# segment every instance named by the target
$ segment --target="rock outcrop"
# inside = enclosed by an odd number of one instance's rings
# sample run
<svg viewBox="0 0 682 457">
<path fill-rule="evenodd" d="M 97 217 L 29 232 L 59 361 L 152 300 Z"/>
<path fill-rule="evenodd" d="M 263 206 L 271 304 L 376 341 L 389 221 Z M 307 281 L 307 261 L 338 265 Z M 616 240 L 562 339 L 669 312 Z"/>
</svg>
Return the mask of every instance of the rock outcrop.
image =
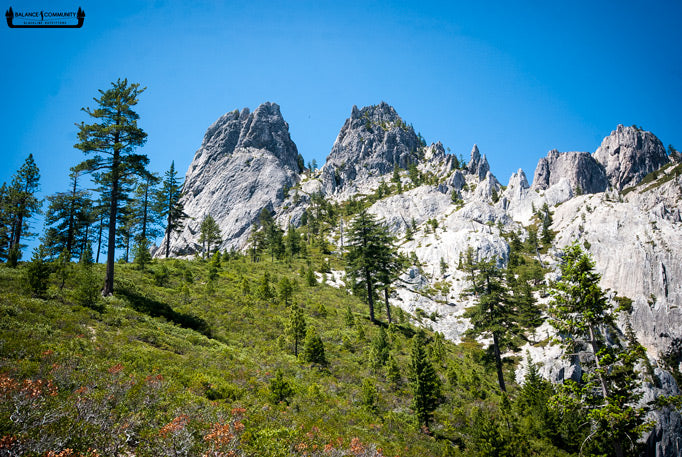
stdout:
<svg viewBox="0 0 682 457">
<path fill-rule="evenodd" d="M 618 125 L 617 129 L 604 139 L 594 155 L 595 159 L 604 166 L 608 180 L 614 188 L 620 190 L 636 184 L 649 173 L 656 170 L 669 161 L 664 147 L 660 140 L 650 132 L 642 130 L 634 126 L 630 127 Z"/>
<path fill-rule="evenodd" d="M 337 193 L 353 185 L 354 181 L 369 177 L 389 174 L 397 166 L 404 169 L 411 163 L 416 163 L 419 159 L 417 151 L 423 144 L 412 127 L 408 125 L 399 117 L 394 108 L 381 101 L 380 104 L 359 109 L 354 105 L 350 117 L 346 120 L 333 146 L 322 171 L 323 189 L 327 195 Z"/>
<path fill-rule="evenodd" d="M 540 159 L 536 168 L 533 181 L 533 189 L 545 190 L 556 184 L 562 179 L 566 179 L 575 193 L 593 193 L 602 192 L 608 187 L 608 181 L 603 167 L 587 152 L 568 152 L 560 153 L 555 149 L 548 152 L 546 157 Z"/>
<path fill-rule="evenodd" d="M 219 249 L 240 248 L 244 246 L 248 237 L 250 228 L 264 207 L 276 212 L 284 198 L 284 189 L 292 186 L 298 182 L 299 176 L 298 151 L 290 137 L 288 125 L 283 118 L 278 105 L 270 102 L 261 105 L 252 113 L 246 108 L 225 114 L 209 127 L 186 175 L 183 198 L 184 210 L 191 218 L 180 235 L 171 239 L 171 256 L 186 256 L 196 253 L 200 249 L 199 238 L 199 226 L 204 217 L 210 214 L 220 226 L 223 242 Z"/>
<path fill-rule="evenodd" d="M 474 175 L 478 176 L 479 182 L 485 179 L 487 174 L 490 170 L 489 164 L 485 155 L 481 156 L 477 145 L 475 143 L 471 152 L 471 157 L 467 167 L 468 172 Z"/>
</svg>

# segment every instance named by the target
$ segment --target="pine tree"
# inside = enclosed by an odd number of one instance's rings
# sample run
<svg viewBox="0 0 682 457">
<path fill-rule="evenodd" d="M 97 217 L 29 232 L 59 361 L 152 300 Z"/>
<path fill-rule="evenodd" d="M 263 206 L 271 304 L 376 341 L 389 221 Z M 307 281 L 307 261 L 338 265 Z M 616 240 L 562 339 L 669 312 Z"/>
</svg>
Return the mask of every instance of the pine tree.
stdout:
<svg viewBox="0 0 682 457">
<path fill-rule="evenodd" d="M 372 363 L 375 368 L 379 368 L 388 362 L 390 347 L 387 334 L 383 327 L 380 327 L 378 334 L 373 340 L 370 352 L 370 358 Z"/>
<path fill-rule="evenodd" d="M 100 296 L 100 281 L 91 263 L 83 261 L 78 264 L 75 279 L 76 286 L 73 291 L 73 300 L 79 305 L 101 311 L 102 307 L 98 305 L 98 300 Z"/>
<path fill-rule="evenodd" d="M 413 395 L 413 407 L 418 423 L 428 429 L 433 413 L 441 401 L 441 382 L 436 372 L 427 355 L 425 345 L 426 345 L 425 336 L 421 329 L 413 338 L 411 360 L 410 384 Z"/>
<path fill-rule="evenodd" d="M 54 265 L 55 271 L 55 275 L 58 280 L 60 284 L 59 288 L 62 290 L 65 284 L 67 278 L 69 274 L 70 260 L 70 256 L 69 252 L 65 249 L 63 249 Z"/>
<path fill-rule="evenodd" d="M 395 282 L 400 274 L 404 269 L 407 262 L 405 258 L 399 254 L 395 245 L 395 239 L 384 225 L 379 225 L 377 229 L 378 252 L 375 253 L 376 257 L 376 262 L 378 286 L 384 293 L 384 301 L 388 323 L 392 323 L 390 308 L 389 297 L 391 285 Z"/>
<path fill-rule="evenodd" d="M 270 300 L 274 297 L 274 293 L 272 288 L 270 285 L 270 276 L 267 270 L 263 274 L 260 284 L 257 289 L 256 294 L 261 300 L 266 301 Z"/>
<path fill-rule="evenodd" d="M 283 241 L 284 243 L 286 254 L 289 259 L 293 259 L 301 250 L 301 242 L 300 237 L 298 233 L 295 229 L 292 224 L 288 224 L 287 231 Z"/>
<path fill-rule="evenodd" d="M 399 268 L 400 263 L 386 228 L 377 222 L 373 215 L 363 209 L 356 217 L 351 225 L 349 237 L 346 270 L 347 275 L 354 283 L 356 292 L 362 293 L 369 307 L 370 322 L 376 323 L 374 312 L 374 304 L 376 291 L 379 284 L 383 285 L 386 297 L 388 296 L 388 288 Z"/>
<path fill-rule="evenodd" d="M 202 245 L 202 250 L 204 258 L 208 258 L 211 254 L 211 249 L 212 245 L 218 245 L 222 241 L 220 229 L 218 225 L 210 214 L 205 216 L 200 226 L 200 236 L 199 241 Z"/>
<path fill-rule="evenodd" d="M 361 388 L 360 399 L 361 404 L 371 412 L 376 412 L 377 408 L 378 398 L 378 393 L 376 383 L 374 379 L 368 378 L 364 378 L 362 382 Z"/>
<path fill-rule="evenodd" d="M 47 253 L 43 245 L 39 245 L 34 251 L 31 261 L 28 264 L 26 268 L 26 276 L 28 285 L 33 294 L 38 297 L 42 297 L 47 289 L 50 272 L 50 265 L 45 260 Z"/>
<path fill-rule="evenodd" d="M 20 258 L 22 246 L 21 242 L 22 238 L 29 238 L 35 234 L 28 232 L 30 218 L 40 210 L 40 201 L 35 195 L 39 188 L 39 182 L 40 176 L 39 171 L 31 153 L 15 174 L 10 185 L 7 189 L 2 209 L 5 214 L 4 218 L 8 224 L 7 233 L 7 248 L 11 255 Z"/>
<path fill-rule="evenodd" d="M 594 263 L 578 244 L 574 243 L 564 249 L 561 265 L 561 279 L 554 286 L 552 293 L 553 299 L 550 305 L 550 322 L 557 330 L 562 339 L 561 343 L 568 354 L 579 354 L 584 372 L 584 384 L 567 383 L 557 397 L 557 404 L 575 405 L 585 410 L 591 428 L 584 444 L 587 451 L 600 454 L 613 452 L 616 456 L 637 455 L 640 446 L 638 440 L 648 426 L 645 420 L 646 408 L 638 407 L 638 388 L 641 383 L 634 366 L 643 355 L 639 345 L 634 342 L 627 343 L 619 340 L 613 313 L 606 297 L 599 284 L 601 276 L 594 271 Z M 612 343 L 607 345 L 607 332 Z"/>
<path fill-rule="evenodd" d="M 66 250 L 70 259 L 79 257 L 84 246 L 88 241 L 87 231 L 92 223 L 93 203 L 89 197 L 89 193 L 78 189 L 78 179 L 81 172 L 72 167 L 70 175 L 70 191 L 55 194 L 47 197 L 49 205 L 45 215 L 45 224 L 47 228 L 43 239 L 43 243 L 51 256 L 61 255 L 62 251 Z"/>
<path fill-rule="evenodd" d="M 98 106 L 95 110 L 83 107 L 83 111 L 96 120 L 93 124 L 77 123 L 79 143 L 74 146 L 87 154 L 94 154 L 91 158 L 81 163 L 79 168 L 89 172 L 102 172 L 106 182 L 110 183 L 109 195 L 107 259 L 105 283 L 102 294 L 106 296 L 113 294 L 114 284 L 114 271 L 117 217 L 119 206 L 121 180 L 132 174 L 143 175 L 149 160 L 145 155 L 132 153 L 134 149 L 145 144 L 147 135 L 137 124 L 139 116 L 132 108 L 138 103 L 138 97 L 145 89 L 134 83 L 129 85 L 127 79 L 118 80 L 106 91 L 100 90 L 100 97 L 94 99 Z"/>
<path fill-rule="evenodd" d="M 549 228 L 553 222 L 550 210 L 546 201 L 541 208 L 539 215 L 541 219 L 542 225 L 541 240 L 545 245 L 549 245 L 552 241 L 554 237 L 553 232 Z"/>
<path fill-rule="evenodd" d="M 285 252 L 285 247 L 282 230 L 279 227 L 274 220 L 271 211 L 267 208 L 263 208 L 259 216 L 260 230 L 263 235 L 264 247 L 271 253 L 271 260 L 274 261 L 275 257 L 280 258 Z"/>
<path fill-rule="evenodd" d="M 263 231 L 258 229 L 255 225 L 252 230 L 251 234 L 249 238 L 249 250 L 251 255 L 251 259 L 253 263 L 260 261 L 260 257 L 266 246 L 265 235 Z"/>
<path fill-rule="evenodd" d="M 396 186 L 396 190 L 398 194 L 402 192 L 402 184 L 400 174 L 400 169 L 397 163 L 395 163 L 391 180 Z"/>
<path fill-rule="evenodd" d="M 149 243 L 146 238 L 142 238 L 135 244 L 134 251 L 134 262 L 138 269 L 144 270 L 148 264 L 153 260 L 149 251 Z"/>
<path fill-rule="evenodd" d="M 161 219 L 165 219 L 166 225 L 164 238 L 165 244 L 165 257 L 169 258 L 171 236 L 175 233 L 180 232 L 184 227 L 184 221 L 188 216 L 185 214 L 183 205 L 181 201 L 182 191 L 182 180 L 178 178 L 173 161 L 170 166 L 169 170 L 165 172 L 161 187 L 156 195 L 155 210 Z"/>
<path fill-rule="evenodd" d="M 122 192 L 119 201 L 121 205 L 118 212 L 118 218 L 116 232 L 116 248 L 123 248 L 123 254 L 119 261 L 123 261 L 125 264 L 129 262 L 131 248 L 133 243 L 135 226 L 136 221 L 134 211 L 134 200 Z"/>
<path fill-rule="evenodd" d="M 84 248 L 81 253 L 79 260 L 79 264 L 92 265 L 93 263 L 93 253 L 90 244 L 86 244 Z"/>
<path fill-rule="evenodd" d="M 310 363 L 323 366 L 327 365 L 327 362 L 325 354 L 324 345 L 320 337 L 314 327 L 311 326 L 307 328 L 305 340 L 302 356 L 303 360 Z"/>
<path fill-rule="evenodd" d="M 580 435 L 579 427 L 573 425 L 582 419 L 578 414 L 562 422 L 560 417 L 550 406 L 550 400 L 555 395 L 555 390 L 551 383 L 540 376 L 536 365 L 529 361 L 523 383 L 514 404 L 514 409 L 518 413 L 520 430 L 529 439 L 545 438 L 551 441 L 556 445 L 567 450 L 573 450 L 575 442 Z M 562 433 L 569 436 L 562 437 Z"/>
<path fill-rule="evenodd" d="M 351 309 L 350 305 L 347 305 L 345 315 L 344 313 L 344 318 L 346 326 L 350 328 L 354 326 L 355 325 L 355 321 L 353 313 Z"/>
<path fill-rule="evenodd" d="M 469 318 L 473 327 L 468 331 L 469 335 L 492 337 L 492 346 L 500 389 L 506 393 L 506 386 L 504 380 L 501 354 L 503 350 L 515 347 L 514 340 L 520 331 L 517 314 L 507 290 L 502 281 L 502 271 L 495 264 L 495 260 L 479 261 L 471 264 L 472 286 L 471 290 L 478 294 L 474 307 L 466 309 L 465 316 Z"/>
<path fill-rule="evenodd" d="M 285 275 L 280 281 L 278 285 L 278 292 L 280 300 L 284 302 L 285 306 L 289 306 L 289 303 L 293 293 L 293 286 L 290 280 Z"/>
<path fill-rule="evenodd" d="M 293 304 L 290 309 L 290 319 L 287 328 L 287 332 L 293 340 L 294 344 L 294 352 L 295 356 L 298 356 L 298 347 L 300 343 L 306 335 L 306 321 L 302 311 L 298 305 Z"/>
<path fill-rule="evenodd" d="M 544 319 L 541 311 L 536 302 L 531 284 L 535 279 L 532 275 L 536 271 L 530 267 L 513 269 L 509 265 L 506 272 L 506 280 L 507 286 L 512 294 L 510 298 L 513 308 L 516 309 L 519 326 L 526 331 L 534 332 L 535 329 L 543 323 Z"/>
<path fill-rule="evenodd" d="M 273 403 L 278 404 L 282 402 L 288 405 L 289 403 L 289 399 L 294 395 L 294 391 L 290 384 L 284 377 L 284 375 L 281 369 L 277 369 L 274 378 L 271 379 L 270 384 L 270 388 L 271 396 Z"/>
<path fill-rule="evenodd" d="M 408 167 L 408 174 L 410 179 L 415 187 L 420 185 L 421 183 L 421 173 L 418 171 L 417 166 L 415 163 L 411 163 Z"/>
<path fill-rule="evenodd" d="M 162 216 L 157 212 L 158 207 L 155 198 L 159 191 L 158 186 L 160 179 L 156 174 L 147 172 L 141 178 L 135 187 L 133 194 L 134 200 L 133 211 L 137 233 L 135 241 L 155 239 L 161 233 L 159 226 Z"/>
<path fill-rule="evenodd" d="M 317 280 L 313 271 L 312 267 L 309 267 L 306 271 L 306 277 L 305 275 L 306 284 L 310 287 L 315 287 L 317 284 Z"/>
<path fill-rule="evenodd" d="M 390 355 L 386 364 L 386 379 L 391 383 L 393 387 L 398 387 L 402 382 L 402 378 L 401 374 L 400 369 L 394 357 Z"/>
</svg>

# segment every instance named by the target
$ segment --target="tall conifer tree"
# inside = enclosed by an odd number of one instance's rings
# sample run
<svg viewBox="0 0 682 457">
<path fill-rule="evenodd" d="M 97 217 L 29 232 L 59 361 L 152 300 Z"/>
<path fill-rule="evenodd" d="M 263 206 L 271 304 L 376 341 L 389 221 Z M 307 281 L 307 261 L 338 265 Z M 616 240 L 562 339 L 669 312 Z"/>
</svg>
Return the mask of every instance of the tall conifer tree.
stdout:
<svg viewBox="0 0 682 457">
<path fill-rule="evenodd" d="M 205 216 L 200 226 L 200 237 L 199 241 L 202 245 L 202 249 L 206 259 L 211 255 L 211 247 L 215 245 L 216 247 L 222 241 L 220 229 L 213 217 L 210 214 Z"/>
<path fill-rule="evenodd" d="M 473 262 L 470 267 L 472 284 L 471 292 L 477 293 L 476 302 L 474 306 L 466 310 L 465 317 L 469 318 L 473 327 L 468 331 L 470 335 L 492 337 L 492 347 L 500 389 L 504 392 L 506 391 L 501 354 L 503 350 L 514 347 L 514 339 L 521 331 L 518 322 L 518 315 L 507 289 L 502 281 L 502 270 L 495 265 L 495 260 Z"/>
<path fill-rule="evenodd" d="M 85 233 L 92 222 L 92 209 L 93 203 L 90 199 L 87 191 L 79 190 L 78 181 L 80 174 L 79 170 L 72 168 L 70 175 L 70 183 L 68 192 L 61 192 L 47 197 L 49 205 L 45 215 L 45 223 L 48 227 L 45 232 L 44 245 L 52 257 L 60 256 L 65 249 L 69 260 L 79 256 L 88 238 Z"/>
<path fill-rule="evenodd" d="M 164 240 L 165 240 L 165 257 L 169 258 L 171 236 L 176 233 L 182 230 L 184 226 L 184 220 L 188 217 L 185 213 L 181 200 L 182 192 L 182 180 L 178 178 L 173 161 L 168 171 L 165 172 L 163 181 L 156 197 L 156 210 L 160 217 L 165 220 L 166 224 Z"/>
<path fill-rule="evenodd" d="M 118 79 L 108 91 L 99 90 L 100 97 L 93 100 L 97 103 L 97 109 L 83 108 L 83 111 L 96 121 L 91 124 L 76 124 L 79 129 L 78 136 L 79 142 L 74 146 L 92 157 L 81 163 L 82 169 L 91 172 L 101 172 L 107 178 L 106 182 L 110 183 L 109 211 L 106 274 L 102 295 L 113 295 L 114 283 L 114 270 L 116 239 L 116 227 L 120 193 L 121 180 L 132 174 L 143 175 L 149 160 L 145 155 L 133 153 L 134 149 L 145 144 L 147 135 L 136 123 L 140 116 L 132 109 L 138 102 L 138 96 L 146 89 L 135 83 L 129 84 L 127 80 Z"/>
<path fill-rule="evenodd" d="M 427 354 L 425 336 L 423 331 L 418 331 L 413 338 L 411 360 L 411 369 L 410 378 L 413 397 L 413 408 L 419 424 L 428 428 L 433 414 L 441 399 L 441 382 Z"/>
<path fill-rule="evenodd" d="M 375 324 L 374 303 L 377 287 L 382 284 L 387 294 L 387 288 L 393 280 L 395 271 L 397 270 L 398 260 L 395 250 L 392 246 L 391 238 L 384 226 L 378 222 L 372 214 L 363 209 L 356 217 L 351 225 L 349 233 L 348 250 L 346 271 L 349 277 L 353 279 L 358 291 L 364 292 L 369 308 L 370 320 Z"/>
<path fill-rule="evenodd" d="M 7 188 L 2 207 L 7 228 L 5 233 L 8 252 L 8 257 L 17 259 L 20 257 L 22 237 L 26 238 L 35 235 L 29 232 L 29 219 L 40 210 L 40 201 L 35 195 L 39 188 L 40 173 L 32 155 L 30 153 L 24 163 L 15 174 L 9 187 Z"/>
<path fill-rule="evenodd" d="M 569 405 L 584 410 L 590 423 L 590 432 L 583 444 L 587 453 L 603 455 L 610 454 L 620 457 L 627 455 L 639 455 L 641 444 L 637 441 L 649 427 L 646 418 L 647 409 L 639 404 L 641 379 L 635 369 L 639 359 L 645 359 L 646 353 L 631 334 L 628 342 L 619 337 L 615 324 L 615 316 L 604 293 L 599 285 L 601 276 L 594 271 L 594 262 L 576 242 L 564 249 L 561 266 L 561 277 L 552 290 L 553 300 L 550 304 L 550 322 L 557 330 L 562 339 L 561 343 L 567 353 L 579 355 L 584 372 L 583 384 L 565 383 L 556 399 L 556 405 Z"/>
</svg>

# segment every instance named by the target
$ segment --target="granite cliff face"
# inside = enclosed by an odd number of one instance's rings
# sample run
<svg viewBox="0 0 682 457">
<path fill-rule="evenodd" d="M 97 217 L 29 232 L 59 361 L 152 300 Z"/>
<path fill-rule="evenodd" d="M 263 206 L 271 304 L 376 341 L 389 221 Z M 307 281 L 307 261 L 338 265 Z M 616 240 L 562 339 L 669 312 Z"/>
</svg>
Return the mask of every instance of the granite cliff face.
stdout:
<svg viewBox="0 0 682 457">
<path fill-rule="evenodd" d="M 186 175 L 182 200 L 185 211 L 191 218 L 180 235 L 171 239 L 171 256 L 187 256 L 199 251 L 199 226 L 205 215 L 210 214 L 220 226 L 223 242 L 219 249 L 241 248 L 245 245 L 252 225 L 263 207 L 276 212 L 284 198 L 284 188 L 293 186 L 299 179 L 298 151 L 289 134 L 288 125 L 282 117 L 279 106 L 273 103 L 263 103 L 252 113 L 246 108 L 225 114 L 209 127 Z"/>
<path fill-rule="evenodd" d="M 573 190 L 578 194 L 603 192 L 608 187 L 608 181 L 603 167 L 587 152 L 570 152 L 560 153 L 555 149 L 548 153 L 546 157 L 540 159 L 536 168 L 532 187 L 535 189 L 544 190 L 556 184 L 562 179 L 566 179 Z"/>
<path fill-rule="evenodd" d="M 608 180 L 615 189 L 621 190 L 626 187 L 635 185 L 645 176 L 665 164 L 669 161 L 664 147 L 660 140 L 650 132 L 634 127 L 625 127 L 619 124 L 617 129 L 604 139 L 594 155 L 595 159 L 604 166 Z"/>
<path fill-rule="evenodd" d="M 353 185 L 367 178 L 385 175 L 393 171 L 395 165 L 405 169 L 409 164 L 418 162 L 417 150 L 422 144 L 412 127 L 404 123 L 393 108 L 382 101 L 380 104 L 359 109 L 354 105 L 350 117 L 345 121 L 322 170 L 322 183 L 324 191 L 327 195 L 354 190 Z"/>
</svg>

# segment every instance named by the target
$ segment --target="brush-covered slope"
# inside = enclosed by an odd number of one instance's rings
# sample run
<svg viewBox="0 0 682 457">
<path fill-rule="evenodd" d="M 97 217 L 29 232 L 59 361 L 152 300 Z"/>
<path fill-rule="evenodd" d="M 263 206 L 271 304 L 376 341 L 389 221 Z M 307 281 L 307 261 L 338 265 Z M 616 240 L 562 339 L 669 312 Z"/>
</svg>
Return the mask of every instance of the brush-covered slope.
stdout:
<svg viewBox="0 0 682 457">
<path fill-rule="evenodd" d="M 494 380 L 494 369 L 476 342 L 457 346 L 428 331 L 424 349 L 441 385 L 438 405 L 428 432 L 418 427 L 414 418 L 411 386 L 412 346 L 416 329 L 402 311 L 393 309 L 396 322 L 388 326 L 380 313 L 381 326 L 368 323 L 366 306 L 343 290 L 307 280 L 307 270 L 339 269 L 337 261 L 327 259 L 310 246 L 305 257 L 255 263 L 239 254 L 219 263 L 196 260 L 158 260 L 141 271 L 132 265 L 118 265 L 114 297 L 88 296 L 84 288 L 100 285 L 103 273 L 101 266 L 67 265 L 65 282 L 59 270 L 49 277 L 49 287 L 41 297 L 34 297 L 24 285 L 28 266 L 22 263 L 17 270 L 0 266 L 0 447 L 4 455 L 116 456 L 217 455 L 263 456 L 360 455 L 366 456 L 485 455 L 490 433 L 509 440 L 496 440 L 494 447 L 515 452 L 513 443 L 524 443 L 521 451 L 561 456 L 577 451 L 575 440 L 559 438 L 556 443 L 537 435 L 524 421 L 531 415 L 526 396 L 513 381 L 508 383 L 515 410 L 505 410 Z M 312 363 L 294 355 L 294 342 L 288 329 L 294 304 L 301 309 L 307 328 L 314 328 L 323 343 L 326 364 Z M 282 294 L 283 282 L 293 283 L 292 294 Z M 512 359 L 505 366 L 506 377 L 511 380 Z M 518 425 L 511 436 L 508 421 Z M 307 342 L 298 347 L 305 354 Z"/>
</svg>

